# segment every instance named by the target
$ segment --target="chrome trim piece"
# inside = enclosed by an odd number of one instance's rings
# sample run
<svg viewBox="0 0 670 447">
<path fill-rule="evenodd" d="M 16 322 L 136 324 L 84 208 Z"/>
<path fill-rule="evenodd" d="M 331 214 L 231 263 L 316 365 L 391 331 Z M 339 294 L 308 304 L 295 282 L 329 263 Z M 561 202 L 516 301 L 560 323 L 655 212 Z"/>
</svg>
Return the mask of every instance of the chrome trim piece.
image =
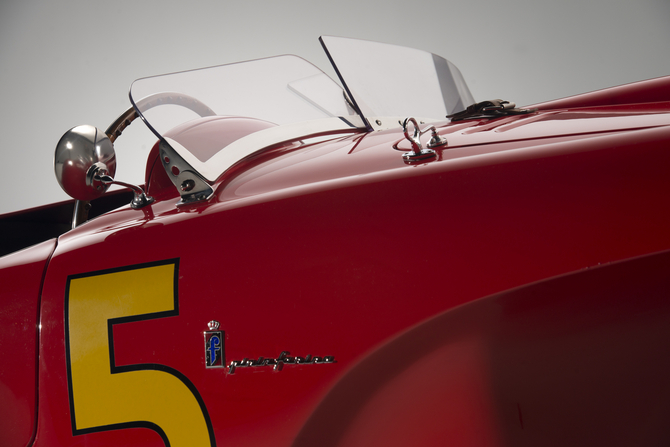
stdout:
<svg viewBox="0 0 670 447">
<path fill-rule="evenodd" d="M 281 371 L 284 365 L 296 365 L 319 364 L 337 363 L 334 356 L 323 356 L 323 357 L 308 355 L 304 357 L 294 356 L 289 356 L 290 352 L 288 351 L 283 351 L 278 358 L 268 358 L 260 357 L 256 360 L 252 360 L 245 358 L 242 360 L 231 361 L 228 367 L 228 374 L 234 374 L 237 368 L 252 367 L 259 367 L 272 366 L 274 371 Z"/>
</svg>

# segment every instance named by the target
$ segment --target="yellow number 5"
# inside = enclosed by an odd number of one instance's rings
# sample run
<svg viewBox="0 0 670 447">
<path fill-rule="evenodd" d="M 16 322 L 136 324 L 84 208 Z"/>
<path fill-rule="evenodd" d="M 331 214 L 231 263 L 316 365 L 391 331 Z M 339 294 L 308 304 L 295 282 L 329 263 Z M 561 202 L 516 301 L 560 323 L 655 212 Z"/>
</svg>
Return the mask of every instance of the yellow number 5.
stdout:
<svg viewBox="0 0 670 447">
<path fill-rule="evenodd" d="M 178 316 L 177 285 L 178 259 L 151 264 L 69 277 L 65 300 L 66 346 L 71 415 L 74 435 L 109 430 L 137 427 L 148 427 L 160 434 L 166 446 L 174 447 L 189 446 L 216 447 L 211 421 L 203 401 L 194 385 L 181 373 L 164 365 L 150 364 L 116 366 L 114 361 L 113 326 L 120 323 L 173 316 Z"/>
</svg>

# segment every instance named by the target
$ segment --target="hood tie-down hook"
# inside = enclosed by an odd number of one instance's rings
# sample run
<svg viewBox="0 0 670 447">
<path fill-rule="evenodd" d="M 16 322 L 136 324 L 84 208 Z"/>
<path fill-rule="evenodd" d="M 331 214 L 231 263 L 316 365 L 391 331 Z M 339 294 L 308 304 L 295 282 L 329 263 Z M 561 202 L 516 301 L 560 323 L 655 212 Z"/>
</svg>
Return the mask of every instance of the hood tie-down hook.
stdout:
<svg viewBox="0 0 670 447">
<path fill-rule="evenodd" d="M 412 147 L 412 151 L 404 153 L 402 156 L 405 162 L 409 163 L 423 161 L 431 158 L 436 157 L 436 153 L 432 148 L 445 145 L 447 144 L 447 139 L 437 134 L 436 128 L 432 125 L 421 131 L 415 118 L 409 117 L 402 122 L 402 126 L 405 138 L 409 141 Z M 420 140 L 421 136 L 429 131 L 431 132 L 431 138 L 427 146 L 430 149 L 424 149 Z M 409 126 L 410 122 L 413 125 L 414 129 L 411 136 L 409 132 Z"/>
</svg>

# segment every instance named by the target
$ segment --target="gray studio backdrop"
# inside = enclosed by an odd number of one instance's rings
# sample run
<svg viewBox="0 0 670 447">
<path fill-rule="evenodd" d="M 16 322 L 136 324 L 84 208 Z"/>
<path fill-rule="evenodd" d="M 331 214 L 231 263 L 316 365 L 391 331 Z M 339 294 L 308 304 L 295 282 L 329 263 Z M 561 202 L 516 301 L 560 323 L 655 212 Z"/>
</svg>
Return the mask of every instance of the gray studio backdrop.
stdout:
<svg viewBox="0 0 670 447">
<path fill-rule="evenodd" d="M 53 176 L 53 151 L 63 131 L 80 124 L 91 124 L 104 129 L 130 105 L 127 94 L 131 81 L 140 77 L 288 53 L 297 54 L 333 74 L 317 40 L 320 34 L 347 36 L 414 47 L 444 56 L 460 68 L 476 100 L 503 98 L 525 105 L 615 85 L 670 74 L 670 0 L 477 0 L 402 0 L 278 0 L 212 1 L 136 0 L 94 1 L 0 0 L 0 132 L 1 176 L 0 214 L 67 199 Z M 155 139 L 138 119 L 117 142 L 117 180 L 142 183 L 146 157 Z"/>
</svg>

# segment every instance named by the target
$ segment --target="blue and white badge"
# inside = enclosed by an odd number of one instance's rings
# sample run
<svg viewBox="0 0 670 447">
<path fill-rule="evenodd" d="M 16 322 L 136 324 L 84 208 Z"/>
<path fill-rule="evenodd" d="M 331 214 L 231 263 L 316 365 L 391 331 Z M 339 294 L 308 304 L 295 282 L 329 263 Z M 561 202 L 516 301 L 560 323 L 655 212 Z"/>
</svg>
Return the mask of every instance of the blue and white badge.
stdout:
<svg viewBox="0 0 670 447">
<path fill-rule="evenodd" d="M 225 367 L 225 353 L 224 340 L 225 332 L 218 330 L 219 326 L 219 321 L 213 320 L 208 323 L 209 331 L 204 332 L 206 368 Z"/>
</svg>

